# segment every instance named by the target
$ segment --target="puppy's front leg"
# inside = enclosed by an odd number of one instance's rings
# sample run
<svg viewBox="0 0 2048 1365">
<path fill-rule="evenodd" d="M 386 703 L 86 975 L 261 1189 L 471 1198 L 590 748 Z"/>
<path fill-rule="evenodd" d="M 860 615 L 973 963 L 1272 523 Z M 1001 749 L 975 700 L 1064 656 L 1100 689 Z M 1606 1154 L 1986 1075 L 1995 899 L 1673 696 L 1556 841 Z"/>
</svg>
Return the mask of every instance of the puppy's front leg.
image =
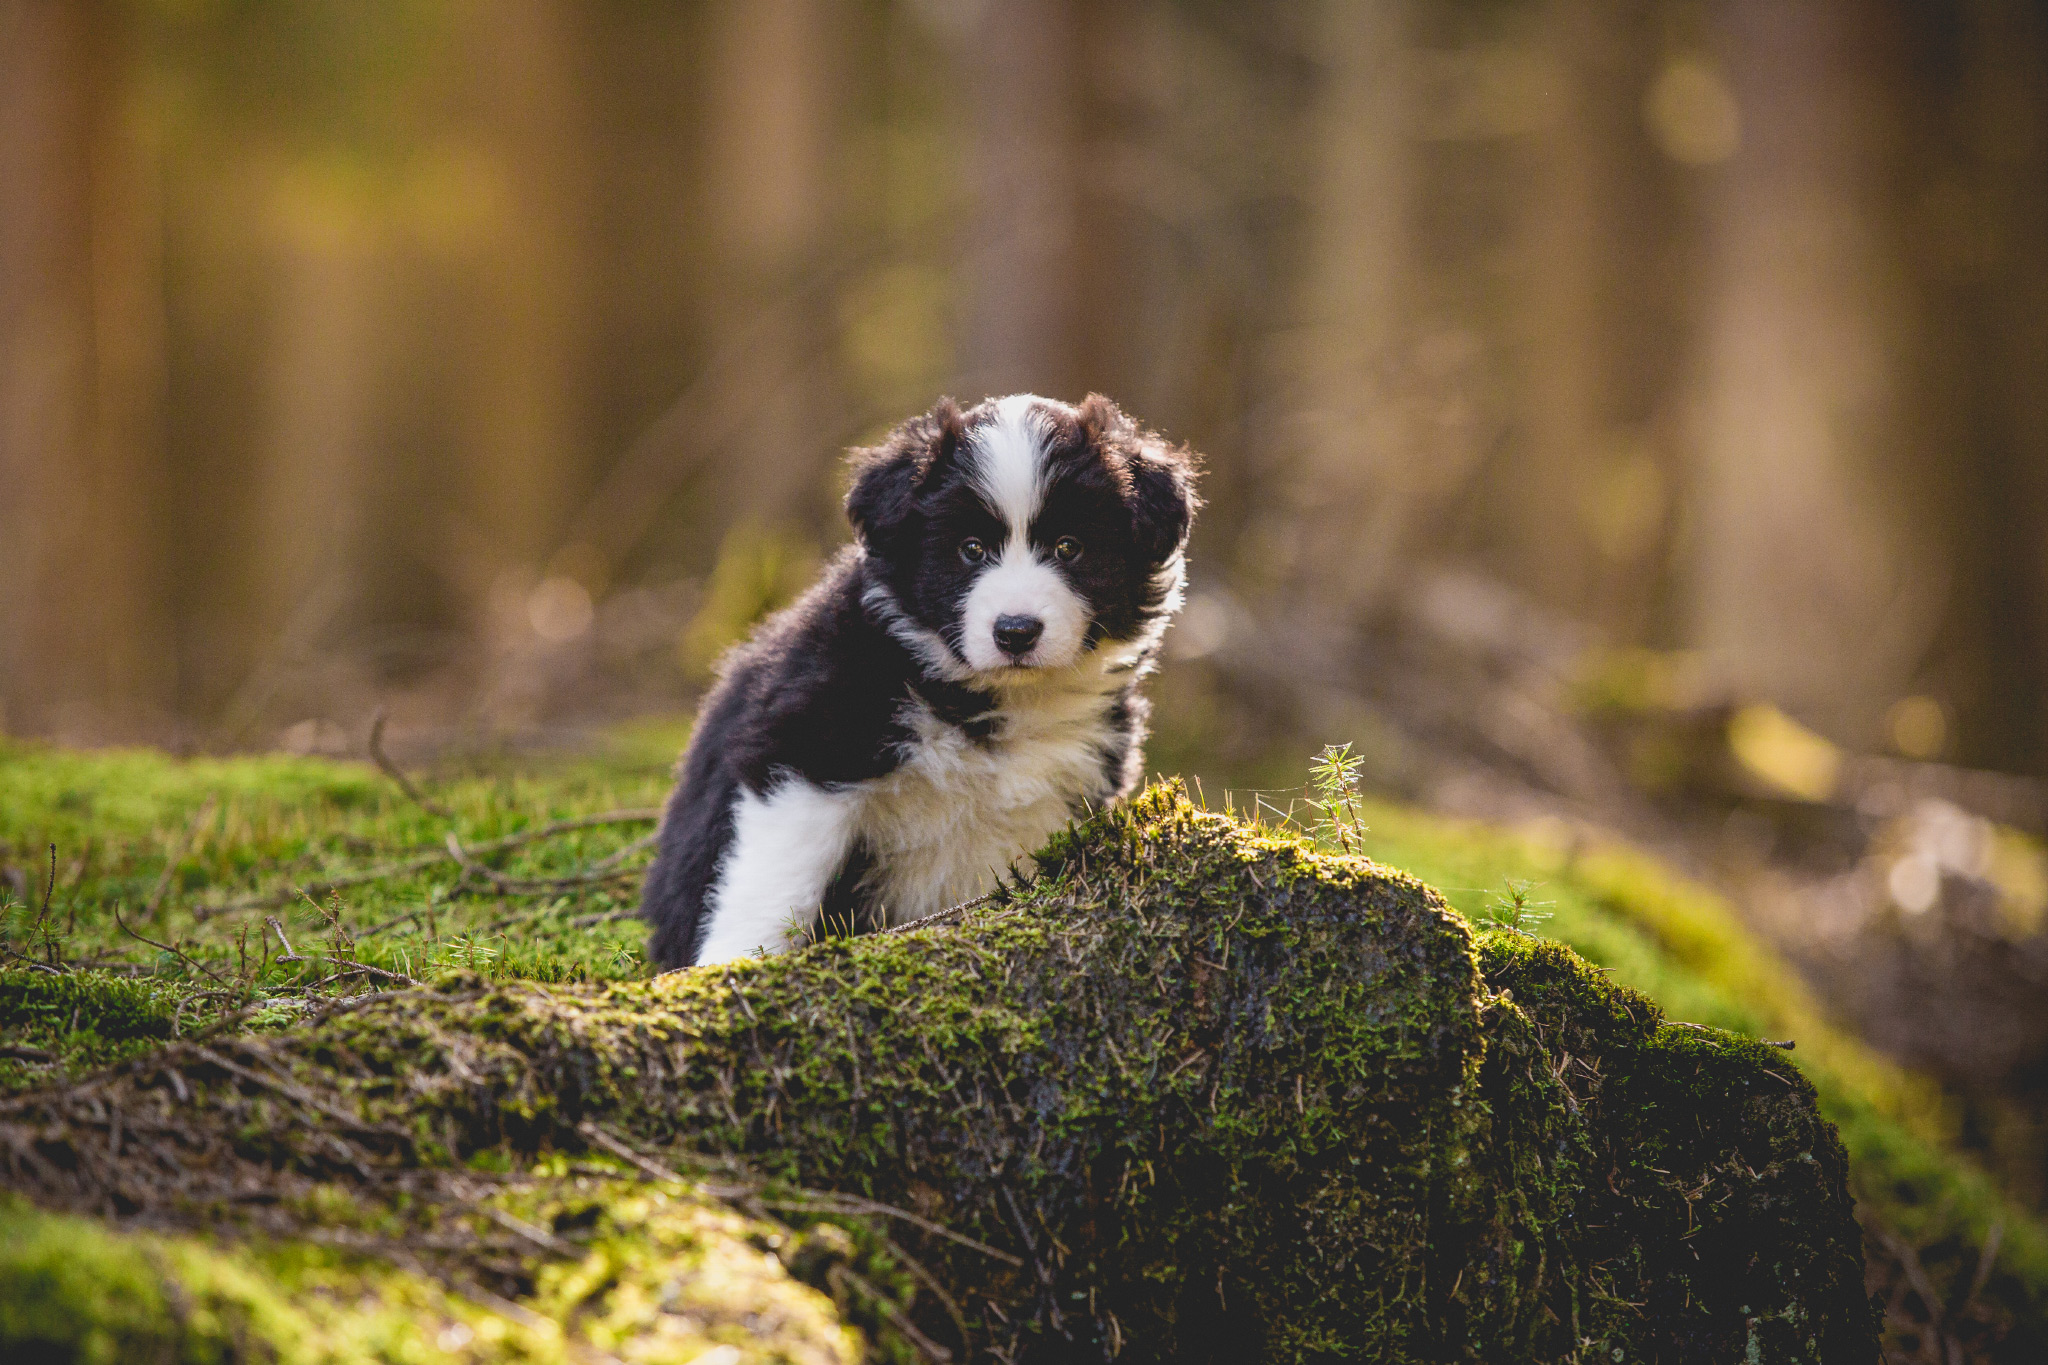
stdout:
<svg viewBox="0 0 2048 1365">
<path fill-rule="evenodd" d="M 856 831 L 858 793 L 820 787 L 795 776 L 786 776 L 763 796 L 742 788 L 735 801 L 733 835 L 706 904 L 707 921 L 696 958 L 698 964 L 726 962 L 765 950 L 779 952 L 790 946 L 792 934 L 807 930 L 816 916 L 825 891 L 845 861 Z"/>
</svg>

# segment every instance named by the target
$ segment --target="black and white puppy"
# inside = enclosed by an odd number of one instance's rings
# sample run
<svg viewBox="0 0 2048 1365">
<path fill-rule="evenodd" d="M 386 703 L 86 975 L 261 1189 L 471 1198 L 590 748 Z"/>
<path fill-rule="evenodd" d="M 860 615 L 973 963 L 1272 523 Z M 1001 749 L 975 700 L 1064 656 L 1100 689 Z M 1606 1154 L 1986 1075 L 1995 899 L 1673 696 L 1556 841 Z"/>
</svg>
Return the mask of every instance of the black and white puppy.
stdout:
<svg viewBox="0 0 2048 1365">
<path fill-rule="evenodd" d="M 1147 706 L 1138 689 L 1183 593 L 1183 548 L 1196 506 L 1191 454 L 1138 427 L 1108 399 L 1093 395 L 1077 407 L 1027 394 L 987 401 L 963 412 L 949 400 L 896 428 L 880 446 L 854 452 L 855 478 L 845 506 L 857 536 L 812 589 L 729 655 L 681 761 L 641 907 L 652 928 L 648 958 L 661 969 L 784 950 L 818 918 L 868 928 L 911 921 L 975 897 L 1076 813 L 1125 795 L 1139 779 Z"/>
</svg>

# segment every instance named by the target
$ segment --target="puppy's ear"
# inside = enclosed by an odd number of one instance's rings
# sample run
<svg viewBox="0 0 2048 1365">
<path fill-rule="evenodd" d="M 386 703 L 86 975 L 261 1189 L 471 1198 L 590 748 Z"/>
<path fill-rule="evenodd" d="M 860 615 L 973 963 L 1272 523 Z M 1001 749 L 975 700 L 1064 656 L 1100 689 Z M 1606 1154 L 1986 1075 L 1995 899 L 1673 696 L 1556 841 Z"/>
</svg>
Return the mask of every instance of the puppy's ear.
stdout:
<svg viewBox="0 0 2048 1365">
<path fill-rule="evenodd" d="M 1195 457 L 1185 446 L 1174 446 L 1149 431 L 1138 438 L 1136 451 L 1126 462 L 1131 481 L 1127 501 L 1132 516 L 1134 543 L 1152 564 L 1163 564 L 1183 547 L 1200 501 L 1193 490 L 1196 467 Z"/>
<path fill-rule="evenodd" d="M 1075 411 L 1084 440 L 1102 451 L 1112 467 L 1121 471 L 1118 481 L 1132 518 L 1135 547 L 1152 563 L 1161 565 L 1182 547 L 1200 500 L 1192 492 L 1197 462 L 1190 451 L 1142 429 L 1106 396 L 1091 393 Z"/>
<path fill-rule="evenodd" d="M 956 403 L 949 397 L 940 399 L 929 413 L 904 421 L 880 445 L 853 451 L 854 478 L 845 502 L 846 513 L 862 543 L 873 551 L 887 544 L 915 518 L 917 496 L 934 475 L 956 458 L 965 439 L 964 421 Z"/>
<path fill-rule="evenodd" d="M 1113 445 L 1120 439 L 1134 434 L 1135 424 L 1125 415 L 1114 401 L 1099 393 L 1090 393 L 1076 409 L 1076 416 L 1084 441 L 1094 445 Z"/>
</svg>

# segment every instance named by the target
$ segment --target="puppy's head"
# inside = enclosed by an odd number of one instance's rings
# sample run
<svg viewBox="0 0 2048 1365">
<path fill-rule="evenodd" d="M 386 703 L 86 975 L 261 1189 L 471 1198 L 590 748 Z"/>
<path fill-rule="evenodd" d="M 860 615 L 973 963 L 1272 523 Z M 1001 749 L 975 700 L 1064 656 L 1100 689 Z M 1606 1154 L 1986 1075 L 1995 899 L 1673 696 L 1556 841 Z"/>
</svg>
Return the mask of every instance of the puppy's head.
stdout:
<svg viewBox="0 0 2048 1365">
<path fill-rule="evenodd" d="M 1138 427 L 1108 399 L 1094 394 L 1077 407 L 1029 395 L 1013 395 L 963 411 L 949 400 L 899 426 L 881 445 L 855 453 L 856 473 L 846 510 L 901 619 L 928 663 L 946 676 L 997 681 L 1075 665 L 1095 650 L 1150 646 L 1180 601 L 1183 547 L 1196 506 L 1191 454 Z"/>
</svg>

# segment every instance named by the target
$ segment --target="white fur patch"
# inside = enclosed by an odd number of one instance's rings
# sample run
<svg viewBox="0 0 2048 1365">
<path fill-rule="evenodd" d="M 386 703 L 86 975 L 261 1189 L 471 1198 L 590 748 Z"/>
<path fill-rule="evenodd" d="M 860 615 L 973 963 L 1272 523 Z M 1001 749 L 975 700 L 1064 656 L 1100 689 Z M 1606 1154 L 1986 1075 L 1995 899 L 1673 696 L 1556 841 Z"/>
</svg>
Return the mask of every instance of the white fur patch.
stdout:
<svg viewBox="0 0 2048 1365">
<path fill-rule="evenodd" d="M 851 847 L 861 800 L 854 791 L 829 791 L 792 776 L 764 796 L 742 789 L 735 803 L 733 835 L 703 909 L 707 924 L 696 961 L 716 964 L 750 956 L 760 950 L 783 951 L 790 945 L 792 929 L 807 928 L 814 919 L 825 892 Z"/>
<path fill-rule="evenodd" d="M 906 701 L 900 717 L 914 735 L 898 768 L 883 777 L 832 791 L 789 777 L 764 797 L 744 790 L 736 800 L 734 837 L 704 908 L 707 926 L 697 962 L 716 963 L 789 948 L 793 933 L 813 924 L 826 890 L 857 841 L 865 843 L 876 861 L 870 887 L 894 925 L 916 920 L 984 894 L 1010 869 L 1071 819 L 1075 799 L 1109 794 L 1102 756 L 1122 739 L 1108 720 L 1106 703 L 1130 678 L 1097 655 L 1079 667 L 1046 672 L 1018 670 L 1001 693 L 993 739 L 979 744 L 916 701 Z"/>
<path fill-rule="evenodd" d="M 977 577 L 962 607 L 962 650 L 968 664 L 979 672 L 1010 668 L 1062 668 L 1072 665 L 1082 652 L 1090 614 L 1089 607 L 1052 565 L 1037 555 L 1020 535 L 1006 544 L 1000 557 Z M 1030 651 L 1014 659 L 999 648 L 993 631 L 1001 616 L 1027 616 L 1042 622 L 1043 632 Z"/>
<path fill-rule="evenodd" d="M 976 430 L 974 483 L 992 512 L 1006 523 L 1004 544 L 975 580 L 962 606 L 961 651 L 969 667 L 979 673 L 1018 668 L 1061 668 L 1073 664 L 1081 655 L 1091 610 L 1056 569 L 1029 544 L 1029 526 L 1043 504 L 1047 434 L 1039 409 L 1044 400 L 1030 394 L 1008 396 L 996 404 L 996 419 Z M 1029 653 L 1015 659 L 998 647 L 993 630 L 1002 616 L 1023 616 L 1039 620 L 1044 632 Z"/>
<path fill-rule="evenodd" d="M 948 681 L 961 682 L 973 677 L 973 671 L 955 652 L 940 634 L 922 625 L 910 617 L 892 591 L 883 583 L 873 582 L 864 590 L 863 602 L 887 631 L 929 670 L 932 676 Z"/>
<path fill-rule="evenodd" d="M 1001 718 L 992 741 L 980 745 L 913 702 L 901 716 L 917 736 L 897 770 L 864 785 L 860 833 L 877 857 L 873 889 L 892 923 L 905 924 L 988 892 L 1011 865 L 1033 852 L 1072 818 L 1075 797 L 1106 795 L 1102 753 L 1117 740 L 1105 716 L 1104 697 L 1124 684 L 1093 669 L 1067 671 L 1058 679 L 1026 674 L 1044 685 L 1009 688 L 998 707 Z"/>
<path fill-rule="evenodd" d="M 995 420 L 977 428 L 972 436 L 977 457 L 973 481 L 992 511 L 1006 523 L 1011 541 L 1021 541 L 1042 503 L 1046 433 L 1037 408 L 1045 401 L 1033 394 L 1017 394 L 997 401 Z"/>
</svg>

